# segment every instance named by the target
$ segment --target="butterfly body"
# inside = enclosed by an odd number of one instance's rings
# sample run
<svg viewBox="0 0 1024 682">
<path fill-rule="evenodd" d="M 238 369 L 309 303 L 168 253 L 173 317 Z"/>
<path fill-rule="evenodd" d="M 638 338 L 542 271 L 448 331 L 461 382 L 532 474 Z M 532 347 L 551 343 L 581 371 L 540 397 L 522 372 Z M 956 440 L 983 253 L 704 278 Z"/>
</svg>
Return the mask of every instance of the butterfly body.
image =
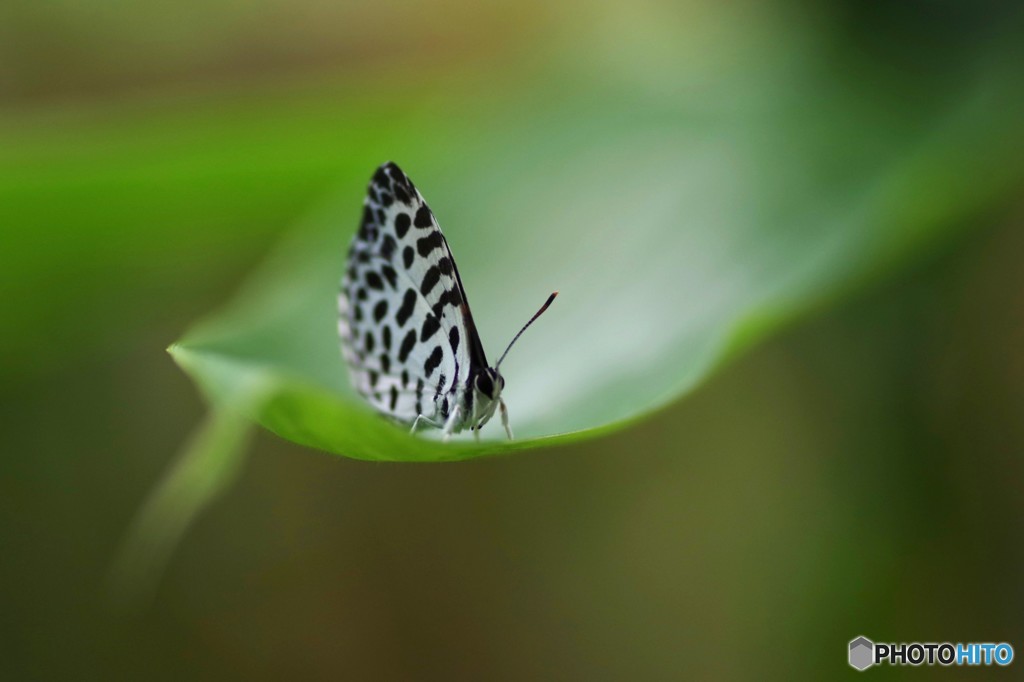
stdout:
<svg viewBox="0 0 1024 682">
<path fill-rule="evenodd" d="M 493 416 L 500 406 L 502 413 L 504 427 L 510 438 L 512 437 L 507 417 L 507 410 L 500 396 L 500 389 L 504 384 L 504 379 L 491 368 L 487 368 L 484 373 L 479 373 L 468 378 L 466 382 L 454 385 L 446 394 L 437 396 L 434 401 L 432 414 L 419 414 L 417 419 L 442 429 L 446 435 L 456 433 L 469 429 L 477 433 Z M 489 394 L 478 386 L 478 381 L 485 386 L 494 385 Z M 498 376 L 496 383 L 492 378 L 485 379 L 486 372 L 492 372 Z"/>
<path fill-rule="evenodd" d="M 500 394 L 506 383 L 496 367 L 488 364 L 455 262 L 446 240 L 421 194 L 396 164 L 388 162 L 374 173 L 365 199 L 361 225 L 351 245 L 339 297 L 339 330 L 343 354 L 354 387 L 374 408 L 398 422 L 411 425 L 414 431 L 422 421 L 442 429 L 445 437 L 470 428 L 477 434 L 500 408 L 504 428 L 511 439 L 507 410 Z"/>
</svg>

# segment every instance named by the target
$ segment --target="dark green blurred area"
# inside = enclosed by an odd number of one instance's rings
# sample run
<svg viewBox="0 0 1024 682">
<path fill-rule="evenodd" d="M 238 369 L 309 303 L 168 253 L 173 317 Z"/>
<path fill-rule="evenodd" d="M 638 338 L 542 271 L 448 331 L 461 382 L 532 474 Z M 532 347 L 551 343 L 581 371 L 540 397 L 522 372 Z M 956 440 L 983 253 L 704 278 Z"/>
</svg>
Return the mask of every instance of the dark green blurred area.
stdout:
<svg viewBox="0 0 1024 682">
<path fill-rule="evenodd" d="M 510 92 L 561 93 L 568 74 L 546 65 L 576 63 L 584 77 L 613 84 L 665 51 L 729 82 L 767 46 L 784 45 L 765 59 L 821 58 L 821 69 L 849 70 L 892 103 L 892 116 L 943 98 L 965 74 L 960 51 L 1002 36 L 1020 17 L 996 3 L 910 3 L 887 9 L 859 3 L 627 5 L 397 5 L 262 2 L 244 8 L 228 3 L 188 3 L 171 11 L 147 4 L 10 3 L 0 14 L 0 293 L 4 302 L 0 378 L 6 445 L 0 480 L 1 679 L 825 679 L 848 673 L 845 644 L 856 635 L 891 641 L 1007 641 L 1024 652 L 1021 528 L 1024 438 L 1024 205 L 999 203 L 955 239 L 938 242 L 908 270 L 888 277 L 742 357 L 695 394 L 632 429 L 591 443 L 451 466 L 374 465 L 321 455 L 261 434 L 238 484 L 203 516 L 175 554 L 151 604 L 122 610 L 108 582 L 112 559 L 133 516 L 204 412 L 194 390 L 162 350 L 194 319 L 220 304 L 291 223 L 344 179 L 363 178 L 387 149 L 418 157 L 441 154 L 430 131 L 459 131 L 472 147 L 478 118 L 508 105 Z M 704 88 L 719 97 L 715 83 L 681 72 L 678 81 L 631 82 L 636 91 Z M 938 671 L 889 669 L 870 676 L 915 678 Z"/>
</svg>

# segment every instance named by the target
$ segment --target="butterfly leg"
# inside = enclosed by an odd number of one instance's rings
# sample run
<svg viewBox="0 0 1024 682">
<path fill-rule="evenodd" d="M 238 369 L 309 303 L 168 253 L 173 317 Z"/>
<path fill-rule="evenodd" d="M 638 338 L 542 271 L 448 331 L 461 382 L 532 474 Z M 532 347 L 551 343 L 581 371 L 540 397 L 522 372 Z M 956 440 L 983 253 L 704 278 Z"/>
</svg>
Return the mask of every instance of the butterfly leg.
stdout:
<svg viewBox="0 0 1024 682">
<path fill-rule="evenodd" d="M 460 414 L 461 406 L 456 405 L 445 424 L 443 432 L 443 441 L 445 442 L 449 441 L 453 431 L 454 426 Z"/>
<path fill-rule="evenodd" d="M 473 434 L 475 442 L 480 442 L 480 432 L 481 426 L 478 419 L 478 413 L 479 401 L 476 401 L 472 406 L 471 413 L 469 421 L 470 427 L 469 427 Z"/>
<path fill-rule="evenodd" d="M 508 412 L 505 402 L 499 398 L 499 402 L 503 427 L 504 427 L 509 441 L 514 439 L 509 423 Z"/>
<path fill-rule="evenodd" d="M 420 414 L 415 419 L 411 427 L 410 431 L 410 435 L 414 435 L 416 433 L 418 426 L 421 421 L 425 422 L 430 423 L 428 419 L 424 415 Z"/>
</svg>

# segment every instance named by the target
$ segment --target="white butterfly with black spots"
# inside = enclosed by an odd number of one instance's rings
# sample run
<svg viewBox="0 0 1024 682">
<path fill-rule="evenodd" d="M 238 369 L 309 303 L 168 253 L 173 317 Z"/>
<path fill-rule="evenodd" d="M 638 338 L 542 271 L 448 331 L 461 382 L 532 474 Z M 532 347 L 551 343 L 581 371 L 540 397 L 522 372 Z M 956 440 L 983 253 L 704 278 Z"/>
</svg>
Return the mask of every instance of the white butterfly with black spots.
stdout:
<svg viewBox="0 0 1024 682">
<path fill-rule="evenodd" d="M 422 421 L 442 429 L 444 439 L 467 428 L 479 439 L 479 431 L 500 406 L 502 422 L 508 437 L 512 438 L 507 409 L 500 395 L 506 382 L 497 368 L 524 330 L 546 310 L 558 293 L 552 293 L 538 312 L 523 326 L 493 368 L 487 361 L 452 253 L 429 207 L 412 182 L 395 163 L 386 163 L 376 170 L 368 187 L 361 224 L 351 245 L 339 296 L 339 329 L 343 353 L 354 387 L 376 410 L 401 423 L 410 424 L 412 433 Z"/>
</svg>

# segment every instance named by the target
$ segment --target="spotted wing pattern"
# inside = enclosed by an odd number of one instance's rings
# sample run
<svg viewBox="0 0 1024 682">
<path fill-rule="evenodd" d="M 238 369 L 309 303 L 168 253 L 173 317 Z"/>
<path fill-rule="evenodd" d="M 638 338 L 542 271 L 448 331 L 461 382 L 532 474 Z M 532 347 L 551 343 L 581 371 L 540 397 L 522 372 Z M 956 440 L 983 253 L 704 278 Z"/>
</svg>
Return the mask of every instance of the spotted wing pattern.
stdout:
<svg viewBox="0 0 1024 682">
<path fill-rule="evenodd" d="M 406 424 L 420 416 L 440 426 L 457 403 L 473 393 L 464 388 L 475 370 L 488 367 L 452 254 L 432 212 L 415 186 L 396 164 L 388 162 L 377 169 L 368 188 L 360 227 L 350 247 L 339 299 L 339 332 L 353 385 L 376 409 Z"/>
</svg>

